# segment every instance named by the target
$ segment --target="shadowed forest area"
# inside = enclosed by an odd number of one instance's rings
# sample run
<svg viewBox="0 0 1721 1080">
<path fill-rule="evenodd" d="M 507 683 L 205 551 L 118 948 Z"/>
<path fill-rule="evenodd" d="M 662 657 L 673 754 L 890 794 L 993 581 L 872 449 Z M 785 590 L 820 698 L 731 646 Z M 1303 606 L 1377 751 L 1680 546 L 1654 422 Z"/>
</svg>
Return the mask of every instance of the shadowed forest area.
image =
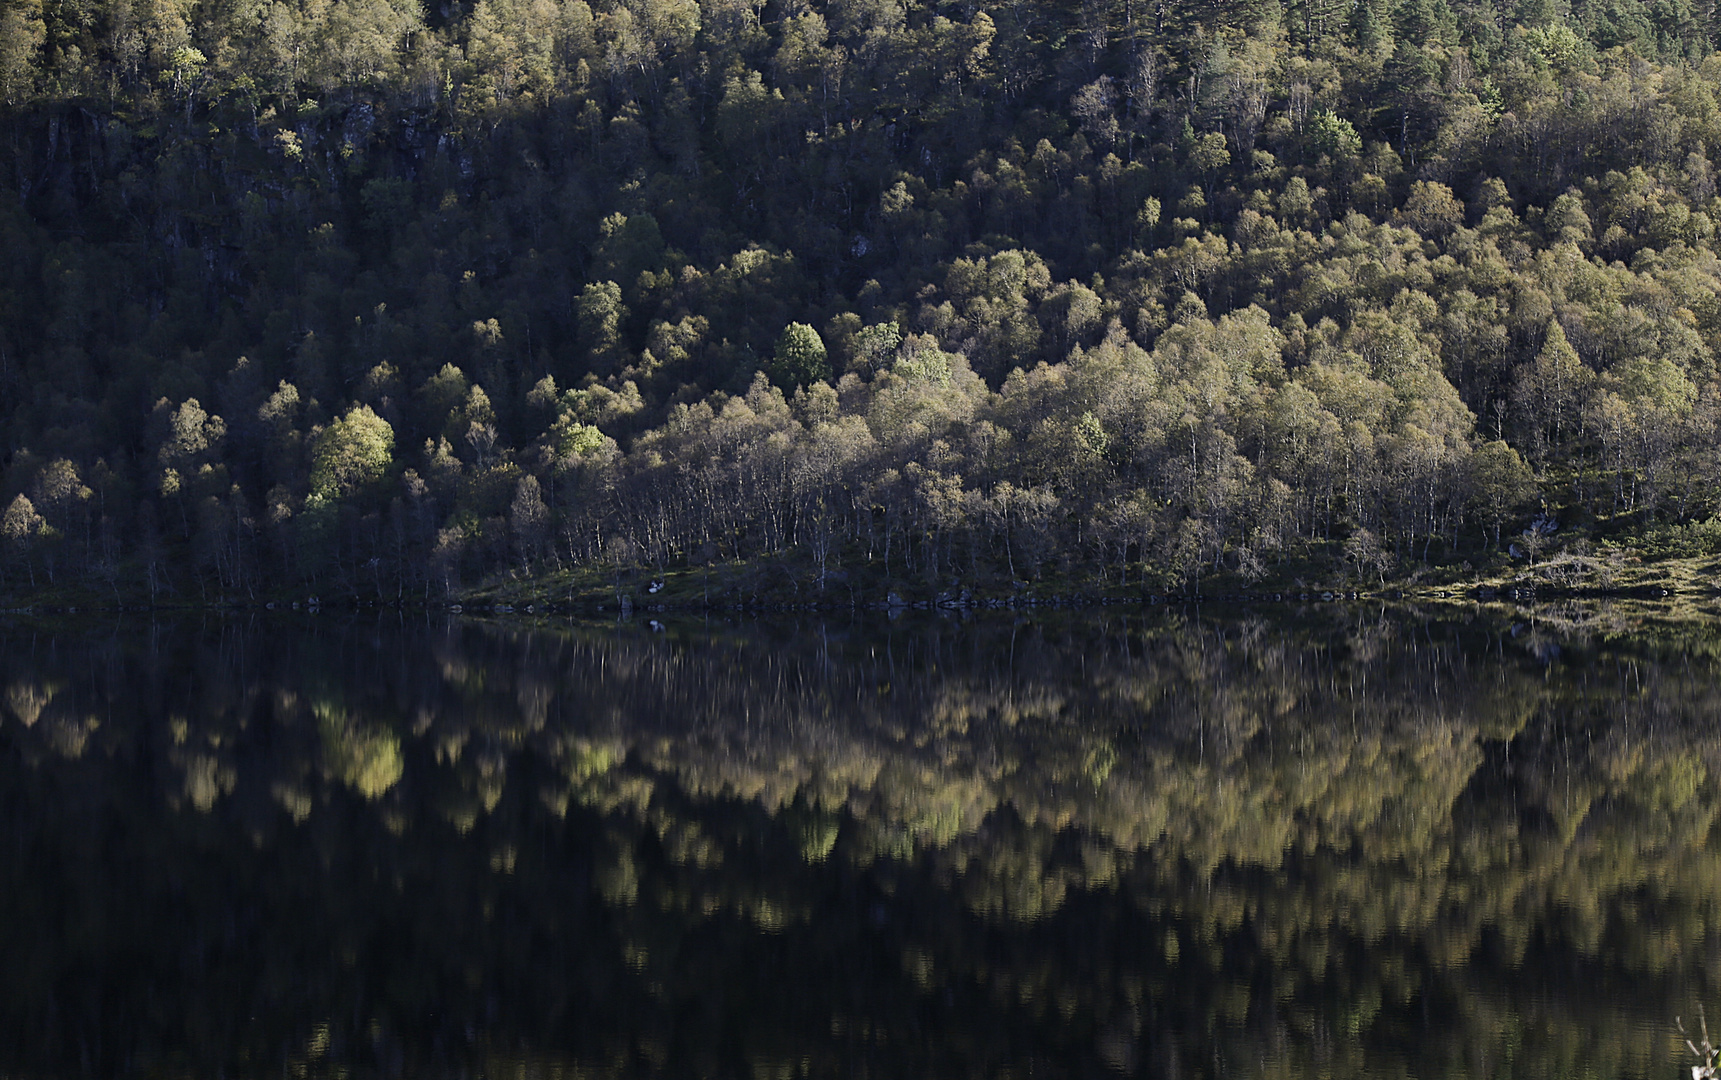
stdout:
<svg viewBox="0 0 1721 1080">
<path fill-rule="evenodd" d="M 19 1076 L 870 1076 L 935 1075 L 1436 1076 L 1665 1076 L 1684 1054 L 1672 1026 L 1716 992 L 1719 649 L 1714 633 L 1613 632 L 1561 637 L 1543 628 L 1391 616 L 1210 623 L 1170 614 L 1125 618 L 1068 619 L 645 628 L 343 620 L 0 627 L 0 945 L 0 1068 Z"/>
<path fill-rule="evenodd" d="M 803 596 L 845 579 L 907 590 L 1077 580 L 1144 589 L 1193 589 L 1201 579 L 1366 581 L 1498 569 L 1517 553 L 1605 562 L 1608 553 L 1721 554 L 1716 147 L 1721 147 L 1721 15 L 1705 0 L 1360 0 L 1009 0 L 476 0 L 0 0 L 0 596 L 187 602 L 320 594 L 437 602 L 486 583 L 761 565 Z"/>
</svg>

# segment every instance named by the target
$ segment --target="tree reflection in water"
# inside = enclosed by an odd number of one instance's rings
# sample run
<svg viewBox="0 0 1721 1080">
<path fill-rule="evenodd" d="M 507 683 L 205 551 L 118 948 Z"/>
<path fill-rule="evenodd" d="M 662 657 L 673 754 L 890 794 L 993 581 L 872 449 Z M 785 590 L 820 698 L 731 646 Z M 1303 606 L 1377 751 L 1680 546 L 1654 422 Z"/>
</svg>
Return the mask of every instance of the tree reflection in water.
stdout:
<svg viewBox="0 0 1721 1080">
<path fill-rule="evenodd" d="M 1201 621 L 1178 615 L 955 623 L 636 627 L 332 620 L 0 628 L 0 1072 L 20 1076 L 882 1076 L 929 1075 L 1521 1076 L 1662 1074 L 1680 1061 L 1671 1022 L 1711 994 L 1718 967 L 1717 767 L 1721 632 L 1514 637 L 1503 627 L 1351 613 L 1326 622 Z"/>
</svg>

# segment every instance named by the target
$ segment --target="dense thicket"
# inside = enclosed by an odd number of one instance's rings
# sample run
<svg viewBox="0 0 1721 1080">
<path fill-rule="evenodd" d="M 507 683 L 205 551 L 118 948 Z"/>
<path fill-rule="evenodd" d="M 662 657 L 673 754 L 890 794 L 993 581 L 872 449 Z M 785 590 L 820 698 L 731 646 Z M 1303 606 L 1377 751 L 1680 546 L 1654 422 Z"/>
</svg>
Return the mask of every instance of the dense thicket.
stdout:
<svg viewBox="0 0 1721 1080">
<path fill-rule="evenodd" d="M 231 597 L 290 585 L 437 596 L 497 570 L 598 563 L 668 567 L 793 551 L 809 582 L 865 561 L 900 579 L 1030 578 L 1055 568 L 1128 581 L 1186 582 L 1214 570 L 1256 579 L 1310 553 L 1369 577 L 1425 560 L 1486 560 L 1532 519 L 1582 543 L 1624 528 L 1710 523 L 1718 501 L 1717 192 L 1711 149 L 1721 144 L 1716 13 L 1675 0 L 1548 3 L 1363 2 L 898 4 L 892 0 L 481 0 L 422 10 L 410 0 L 0 0 L 0 364 L 4 585 L 15 592 L 87 572 L 110 583 Z"/>
</svg>

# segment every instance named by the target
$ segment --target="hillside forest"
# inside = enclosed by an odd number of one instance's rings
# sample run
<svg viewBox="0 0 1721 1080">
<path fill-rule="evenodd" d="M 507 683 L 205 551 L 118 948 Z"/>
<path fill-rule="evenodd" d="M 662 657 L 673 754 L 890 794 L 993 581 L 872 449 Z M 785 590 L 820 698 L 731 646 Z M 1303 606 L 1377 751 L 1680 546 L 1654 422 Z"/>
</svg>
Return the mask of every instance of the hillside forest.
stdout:
<svg viewBox="0 0 1721 1080">
<path fill-rule="evenodd" d="M 1312 574 L 1360 582 L 1651 544 L 1700 554 L 1721 548 L 1721 317 L 1716 148 L 1721 146 L 1721 14 L 1701 0 L 1357 0 L 438 0 L 0 0 L 0 594 L 17 599 L 76 584 L 104 595 L 196 601 L 310 593 L 437 600 L 498 579 L 770 567 L 775 587 L 811 597 L 837 580 L 916 588 L 1079 580 L 1145 591 Z"/>
</svg>

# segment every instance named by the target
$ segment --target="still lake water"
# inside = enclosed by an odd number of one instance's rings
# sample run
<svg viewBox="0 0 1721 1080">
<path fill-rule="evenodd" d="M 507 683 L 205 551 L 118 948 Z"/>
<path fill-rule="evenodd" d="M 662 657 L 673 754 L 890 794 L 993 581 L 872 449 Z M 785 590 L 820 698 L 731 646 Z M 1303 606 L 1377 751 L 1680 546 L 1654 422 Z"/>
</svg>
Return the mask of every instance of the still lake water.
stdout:
<svg viewBox="0 0 1721 1080">
<path fill-rule="evenodd" d="M 1674 1017 L 1721 1010 L 1721 627 L 1611 624 L 1588 630 L 1349 609 L 1310 617 L 1209 619 L 1106 609 L 1028 623 L 1010 619 L 593 626 L 341 616 L 0 627 L 0 1075 L 11 1077 L 1303 1077 L 1670 1077 L 1687 1071 Z"/>
</svg>

